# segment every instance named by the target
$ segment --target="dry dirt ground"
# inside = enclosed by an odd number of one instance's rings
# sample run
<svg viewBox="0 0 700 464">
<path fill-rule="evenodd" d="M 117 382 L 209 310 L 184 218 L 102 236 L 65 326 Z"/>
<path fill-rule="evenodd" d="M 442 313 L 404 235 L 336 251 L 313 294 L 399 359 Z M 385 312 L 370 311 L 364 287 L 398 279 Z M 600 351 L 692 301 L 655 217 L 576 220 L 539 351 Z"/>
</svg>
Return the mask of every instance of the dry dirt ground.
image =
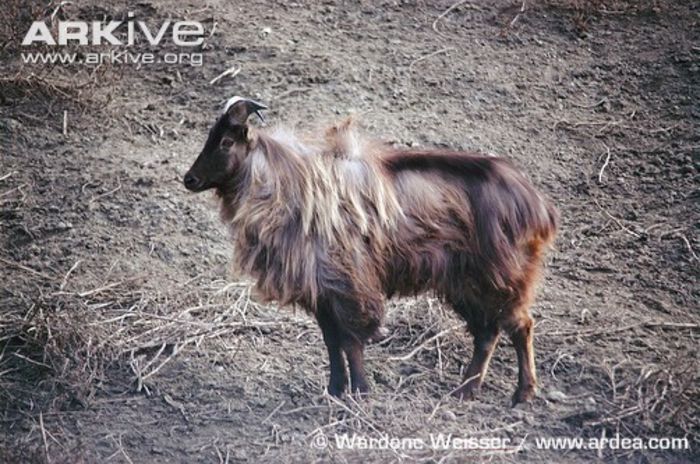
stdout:
<svg viewBox="0 0 700 464">
<path fill-rule="evenodd" d="M 698 264 L 698 152 L 700 144 L 700 6 L 697 1 L 525 1 L 473 1 L 290 2 L 182 1 L 101 2 L 86 0 L 59 7 L 54 18 L 123 19 L 128 11 L 155 26 L 168 18 L 202 20 L 209 36 L 203 49 L 203 65 L 112 65 L 94 72 L 82 65 L 21 69 L 17 41 L 31 18 L 50 16 L 59 2 L 27 8 L 15 24 L 19 31 L 3 45 L 0 90 L 0 462 L 459 462 L 482 461 L 579 462 L 697 462 L 700 458 Z M 530 406 L 511 408 L 508 401 L 516 382 L 515 354 L 507 341 L 501 341 L 480 399 L 462 404 L 448 395 L 460 383 L 462 367 L 471 355 L 471 340 L 458 320 L 433 297 L 388 302 L 388 339 L 368 347 L 368 368 L 373 389 L 369 399 L 334 401 L 324 395 L 328 362 L 318 328 L 303 312 L 256 304 L 248 284 L 230 277 L 231 250 L 209 195 L 188 195 L 179 180 L 199 151 L 223 99 L 236 94 L 255 97 L 269 104 L 268 120 L 309 126 L 355 112 L 370 132 L 399 144 L 451 147 L 497 153 L 512 158 L 561 209 L 561 230 L 534 307 L 540 395 Z M 340 434 L 430 440 L 430 434 L 504 438 L 521 447 L 502 450 L 419 449 L 341 450 L 333 439 Z M 677 450 L 538 450 L 536 438 L 551 437 L 687 437 L 690 449 Z M 235 64 L 241 73 L 208 83 Z M 156 51 L 179 51 L 170 42 Z"/>
</svg>

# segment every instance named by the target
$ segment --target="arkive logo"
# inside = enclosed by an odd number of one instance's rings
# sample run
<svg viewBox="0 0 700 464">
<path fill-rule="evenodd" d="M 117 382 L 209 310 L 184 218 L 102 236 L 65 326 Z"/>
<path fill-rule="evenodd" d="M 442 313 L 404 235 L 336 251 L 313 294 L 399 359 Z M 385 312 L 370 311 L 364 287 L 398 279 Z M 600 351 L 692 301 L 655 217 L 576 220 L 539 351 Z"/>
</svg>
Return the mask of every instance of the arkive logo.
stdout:
<svg viewBox="0 0 700 464">
<path fill-rule="evenodd" d="M 58 21 L 57 35 L 55 38 L 45 21 L 34 21 L 22 41 L 23 46 L 41 44 L 53 46 L 74 44 L 79 45 L 91 45 L 96 46 L 109 44 L 118 46 L 131 45 L 138 43 L 146 43 L 152 46 L 159 45 L 166 36 L 168 29 L 172 29 L 169 36 L 176 46 L 191 47 L 201 45 L 204 40 L 204 26 L 198 21 L 174 21 L 166 20 L 158 27 L 149 27 L 144 21 L 136 20 L 103 22 L 97 21 Z M 116 31 L 126 23 L 126 33 L 119 34 L 120 37 L 115 36 Z M 133 18 L 135 13 L 129 12 L 128 17 Z"/>
</svg>

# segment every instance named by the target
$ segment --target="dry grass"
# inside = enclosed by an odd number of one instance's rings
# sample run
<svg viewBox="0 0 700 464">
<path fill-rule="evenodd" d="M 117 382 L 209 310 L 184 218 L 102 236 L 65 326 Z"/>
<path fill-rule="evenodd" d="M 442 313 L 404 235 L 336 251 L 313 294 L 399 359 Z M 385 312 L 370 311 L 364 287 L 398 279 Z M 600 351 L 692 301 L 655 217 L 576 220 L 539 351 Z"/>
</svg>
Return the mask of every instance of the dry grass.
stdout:
<svg viewBox="0 0 700 464">
<path fill-rule="evenodd" d="M 44 21 L 55 36 L 58 22 L 74 19 L 82 19 L 80 9 L 71 2 L 28 0 L 10 0 L 3 5 L 3 13 L 0 19 L 0 56 L 3 60 L 3 66 L 0 70 L 0 102 L 18 107 L 53 109 L 58 106 L 63 107 L 77 107 L 84 111 L 88 108 L 96 109 L 109 101 L 109 95 L 100 91 L 112 86 L 116 78 L 114 66 L 107 64 L 94 65 L 53 63 L 34 63 L 23 60 L 22 55 L 28 53 L 47 53 L 78 54 L 82 52 L 80 46 L 74 45 L 63 46 L 59 48 L 46 45 L 21 46 L 21 42 L 33 21 Z M 94 51 L 101 51 L 98 46 Z"/>
<path fill-rule="evenodd" d="M 41 443 L 41 414 L 91 407 L 97 399 L 130 392 L 151 395 L 165 366 L 185 351 L 209 358 L 230 357 L 232 341 L 248 340 L 253 347 L 272 332 L 290 340 L 318 332 L 312 320 L 254 304 L 247 285 L 222 281 L 188 282 L 158 295 L 144 289 L 137 279 L 97 282 L 86 288 L 71 275 L 49 275 L 16 265 L 15 288 L 38 288 L 37 297 L 13 299 L 13 304 L 2 308 L 4 316 L 0 329 L 0 403 L 5 405 L 2 416 L 6 421 L 30 416 L 35 424 L 24 443 Z M 377 438 L 384 436 L 411 437 L 432 429 L 476 436 L 508 436 L 519 442 L 528 434 L 528 423 L 516 418 L 495 418 L 486 411 L 479 422 L 479 404 L 465 411 L 469 418 L 455 416 L 455 404 L 446 385 L 457 386 L 470 341 L 461 322 L 432 298 L 392 302 L 389 316 L 391 335 L 368 350 L 371 374 L 383 384 L 367 399 L 318 397 L 325 383 L 325 358 L 316 359 L 316 366 L 305 372 L 307 407 L 298 408 L 282 405 L 270 412 L 262 423 L 268 424 L 319 408 L 328 410 L 328 419 L 309 432 L 307 439 L 335 434 L 356 433 Z M 581 357 L 574 350 L 586 346 L 592 334 L 599 338 L 602 353 L 609 353 L 616 340 L 661 337 L 670 328 L 685 337 L 697 332 L 697 325 L 668 326 L 641 323 L 613 331 L 557 330 L 538 336 L 538 351 L 554 355 L 540 359 L 539 370 L 546 383 L 578 376 L 577 384 L 591 388 L 584 398 L 596 398 L 596 405 L 566 419 L 578 425 L 583 436 L 597 436 L 602 429 L 630 436 L 664 435 L 697 438 L 698 419 L 694 405 L 699 395 L 698 361 L 680 352 L 675 360 L 666 347 L 659 347 L 656 365 L 629 358 L 620 363 L 596 356 L 595 350 Z M 508 398 L 513 380 L 503 373 L 502 357 L 514 362 L 504 343 L 497 353 L 495 372 L 490 373 L 487 387 Z M 49 438 L 45 445 L 51 450 L 51 462 L 75 459 L 74 451 Z M 274 365 L 259 372 L 266 389 L 277 390 L 280 376 Z M 387 458 L 428 457 L 428 453 L 410 453 L 390 451 Z M 625 450 L 608 450 L 605 455 L 626 457 Z M 458 450 L 444 456 L 449 460 L 463 456 Z M 194 417 L 209 417 L 213 412 L 197 411 Z M 183 407 L 165 395 L 165 401 L 174 407 Z M 61 435 L 55 424 L 49 433 Z M 479 452 L 474 456 L 489 457 L 489 453 Z M 255 351 L 244 356 L 256 358 Z M 320 349 L 320 337 L 314 337 Z M 26 284 L 16 285 L 23 278 Z"/>
<path fill-rule="evenodd" d="M 67 279 L 39 274 L 19 265 L 13 265 L 22 273 L 29 274 L 26 280 L 40 278 L 38 295 L 21 302 L 9 300 L 0 326 L 2 353 L 0 360 L 0 393 L 10 404 L 17 403 L 24 393 L 35 393 L 24 389 L 31 384 L 50 392 L 54 402 L 75 401 L 87 406 L 94 397 L 98 385 L 107 381 L 110 370 L 129 371 L 129 381 L 123 387 L 148 392 L 149 382 L 161 368 L 186 346 L 199 347 L 206 340 L 281 323 L 254 318 L 252 322 L 245 322 L 259 307 L 249 300 L 247 286 L 213 282 L 204 287 L 174 288 L 169 294 L 153 295 L 139 287 L 136 280 L 104 282 L 94 288 L 74 290 L 64 284 Z M 17 282 L 21 277 L 15 275 L 13 285 L 25 288 L 35 286 L 27 280 L 26 287 Z"/>
<path fill-rule="evenodd" d="M 7 0 L 3 6 L 3 14 L 0 18 L 0 52 L 5 53 L 17 52 L 20 48 L 21 41 L 32 22 L 45 17 L 52 3 L 38 0 Z"/>
</svg>

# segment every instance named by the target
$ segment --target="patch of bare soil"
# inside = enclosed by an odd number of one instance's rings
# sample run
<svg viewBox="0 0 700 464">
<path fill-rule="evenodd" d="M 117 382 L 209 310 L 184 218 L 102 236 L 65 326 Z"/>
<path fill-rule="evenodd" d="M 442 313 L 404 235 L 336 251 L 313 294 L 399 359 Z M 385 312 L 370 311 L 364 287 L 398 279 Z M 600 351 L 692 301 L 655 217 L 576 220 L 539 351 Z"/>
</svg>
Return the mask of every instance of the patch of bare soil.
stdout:
<svg viewBox="0 0 700 464">
<path fill-rule="evenodd" d="M 0 85 L 0 462 L 379 462 L 388 461 L 463 462 L 472 460 L 578 462 L 609 460 L 641 462 L 696 462 L 700 459 L 698 265 L 698 150 L 700 146 L 700 5 L 696 2 L 651 1 L 491 1 L 273 2 L 189 1 L 99 2 L 84 0 L 57 8 L 58 18 L 124 19 L 129 11 L 150 24 L 177 17 L 201 21 L 212 34 L 202 49 L 204 66 L 117 65 L 94 72 L 77 67 L 21 68 L 15 31 L 5 28 Z M 471 341 L 460 321 L 432 297 L 388 302 L 388 339 L 367 348 L 372 392 L 368 399 L 335 401 L 325 395 L 327 360 L 319 329 L 303 312 L 256 304 L 247 282 L 232 279 L 228 270 L 231 250 L 211 200 L 187 194 L 179 180 L 199 151 L 222 100 L 238 93 L 269 103 L 268 121 L 311 126 L 355 111 L 371 133 L 406 145 L 443 146 L 492 152 L 512 158 L 559 207 L 563 223 L 534 308 L 540 395 L 530 406 L 511 409 L 508 403 L 516 381 L 516 360 L 510 344 L 501 341 L 480 399 L 463 404 L 450 397 L 471 354 Z M 507 439 L 519 448 L 483 451 L 425 446 L 419 449 L 341 450 L 335 435 L 430 439 L 438 434 Z M 538 437 L 685 438 L 690 449 L 541 449 Z M 59 3 L 40 4 L 22 20 L 50 16 Z M 209 82 L 234 65 L 240 73 Z M 179 50 L 169 43 L 158 52 Z"/>
</svg>

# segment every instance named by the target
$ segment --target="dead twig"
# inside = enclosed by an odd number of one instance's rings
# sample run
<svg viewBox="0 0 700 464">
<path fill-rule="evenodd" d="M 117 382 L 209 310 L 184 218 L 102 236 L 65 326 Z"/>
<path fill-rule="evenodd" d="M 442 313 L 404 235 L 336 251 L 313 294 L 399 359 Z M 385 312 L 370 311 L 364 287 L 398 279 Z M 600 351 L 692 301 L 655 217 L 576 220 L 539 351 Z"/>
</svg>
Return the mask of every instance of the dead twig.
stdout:
<svg viewBox="0 0 700 464">
<path fill-rule="evenodd" d="M 573 356 L 571 354 L 567 353 L 562 353 L 564 354 L 559 355 L 555 361 L 550 369 L 550 373 L 553 379 L 556 381 L 558 380 L 556 376 L 555 371 L 560 362 L 565 358 L 568 358 L 573 360 Z"/>
<path fill-rule="evenodd" d="M 120 190 L 122 187 L 120 180 L 120 178 L 117 178 L 118 186 L 104 193 L 97 195 L 89 200 L 87 204 L 92 204 L 98 200 L 108 196 Z"/>
<path fill-rule="evenodd" d="M 59 287 L 59 290 L 63 290 L 65 287 L 70 276 L 77 268 L 82 261 L 81 259 L 78 259 L 65 275 Z"/>
<path fill-rule="evenodd" d="M 590 126 L 594 127 L 599 126 L 604 126 L 598 130 L 598 134 L 602 134 L 606 130 L 612 127 L 616 127 L 622 129 L 633 130 L 649 134 L 655 134 L 661 132 L 667 133 L 680 125 L 676 124 L 669 127 L 652 129 L 641 126 L 635 126 L 624 124 L 625 120 L 592 121 L 582 121 L 572 122 L 565 119 L 560 119 L 550 128 L 555 131 L 562 125 L 568 126 L 571 128 L 576 128 L 586 126 Z"/>
<path fill-rule="evenodd" d="M 460 325 L 456 325 L 449 328 L 441 331 L 433 336 L 429 338 L 419 345 L 413 350 L 407 354 L 403 356 L 397 357 L 391 357 L 387 360 L 394 361 L 405 361 L 411 358 L 424 349 L 428 344 L 442 336 L 452 331 L 457 328 L 462 327 L 461 323 Z"/>
<path fill-rule="evenodd" d="M 44 424 L 43 418 L 43 414 L 44 413 L 40 412 L 39 417 L 39 422 L 42 435 L 42 438 L 44 446 L 44 450 L 45 456 L 47 463 L 51 463 L 51 459 L 49 453 L 49 449 L 46 431 Z"/>
<path fill-rule="evenodd" d="M 607 155 L 603 164 L 598 174 L 598 179 L 599 183 L 602 183 L 602 179 L 605 168 L 607 167 L 610 160 L 611 154 L 611 152 L 608 146 L 604 144 L 605 147 L 607 151 Z"/>
<path fill-rule="evenodd" d="M 452 11 L 460 6 L 465 4 L 467 0 L 459 0 L 444 11 L 434 20 L 432 24 L 432 28 L 436 33 L 440 34 L 440 33 L 437 27 L 438 23 L 442 19 Z M 475 5 L 469 4 L 468 7 L 477 10 L 481 10 L 481 8 Z"/>
<path fill-rule="evenodd" d="M 53 24 L 55 17 L 61 8 L 62 8 L 67 5 L 70 5 L 74 2 L 68 1 L 61 1 L 55 8 L 50 16 L 50 20 Z"/>
<path fill-rule="evenodd" d="M 0 198 L 8 196 L 16 191 L 18 191 L 21 193 L 23 193 L 21 189 L 27 186 L 27 184 L 23 183 L 15 187 L 0 194 Z"/>
<path fill-rule="evenodd" d="M 571 127 L 576 128 L 584 126 L 604 126 L 603 130 L 609 126 L 619 126 L 622 121 L 585 121 L 571 122 L 562 118 L 553 125 L 552 130 L 556 131 L 559 125 L 566 125 Z M 630 126 L 620 126 L 625 128 L 633 128 Z"/>
<path fill-rule="evenodd" d="M 480 377 L 481 374 L 477 374 L 475 375 L 467 378 L 455 388 L 452 390 L 446 395 L 443 397 L 445 398 L 448 396 L 453 395 L 471 381 L 476 379 Z"/>
<path fill-rule="evenodd" d="M 507 27 L 512 28 L 521 15 L 522 14 L 524 13 L 526 5 L 526 1 L 524 0 L 523 1 L 521 7 L 519 11 L 511 21 Z"/>
<path fill-rule="evenodd" d="M 0 261 L 10 266 L 20 269 L 48 280 L 53 280 L 54 278 L 44 273 L 31 268 L 22 264 L 0 257 Z"/>
<path fill-rule="evenodd" d="M 95 289 L 83 292 L 78 293 L 77 295 L 82 298 L 102 292 L 119 286 L 125 283 L 127 281 L 118 281 L 120 282 L 115 282 Z"/>
<path fill-rule="evenodd" d="M 284 406 L 285 402 L 285 400 L 284 400 L 280 402 L 280 403 L 264 420 L 263 418 L 262 424 L 264 424 L 269 420 Z"/>
<path fill-rule="evenodd" d="M 581 105 L 574 102 L 572 102 L 572 105 L 579 108 L 589 109 L 597 107 L 603 104 L 607 101 L 607 98 L 602 99 L 596 103 L 589 105 Z"/>
<path fill-rule="evenodd" d="M 441 49 L 426 55 L 420 57 L 414 60 L 410 63 L 408 69 L 410 74 L 412 71 L 412 69 L 415 64 L 419 62 L 427 59 L 442 53 L 444 53 L 449 51 L 454 50 L 454 47 L 448 47 Z"/>
<path fill-rule="evenodd" d="M 598 329 L 600 328 L 595 329 L 579 331 L 578 330 L 553 332 L 549 332 L 548 335 L 555 336 L 569 337 L 570 336 L 597 336 L 621 332 L 637 328 L 655 328 L 678 329 L 683 329 L 700 330 L 700 324 L 690 323 L 657 322 L 653 321 L 647 321 L 604 330 Z"/>
<path fill-rule="evenodd" d="M 212 37 L 216 31 L 218 23 L 214 21 L 210 32 L 206 38 L 203 41 L 201 45 L 201 49 L 204 50 L 206 49 L 208 44 L 207 43 Z M 181 82 L 181 77 L 180 80 Z"/>
<path fill-rule="evenodd" d="M 186 340 L 185 342 L 179 345 L 174 346 L 172 354 L 165 359 L 157 366 L 147 374 L 141 378 L 144 381 L 156 374 L 161 369 L 178 354 L 179 354 L 182 349 L 188 344 Z"/>
<path fill-rule="evenodd" d="M 606 417 L 598 421 L 584 422 L 584 425 L 589 426 L 597 426 L 619 421 L 625 418 L 639 413 L 643 410 L 641 406 L 635 406 L 626 409 L 615 415 Z"/>
<path fill-rule="evenodd" d="M 113 440 L 117 443 L 118 450 L 115 454 L 115 455 L 120 452 L 129 464 L 133 464 L 133 462 L 125 450 L 122 443 L 122 436 L 120 433 L 118 440 L 114 439 L 112 436 Z"/>
<path fill-rule="evenodd" d="M 331 400 L 331 402 L 336 404 L 356 418 L 365 424 L 377 433 L 381 433 L 380 429 L 377 426 L 367 419 L 363 417 L 355 411 L 354 411 L 337 398 L 331 395 L 327 395 L 327 398 Z"/>
<path fill-rule="evenodd" d="M 7 179 L 17 173 L 17 171 L 12 171 L 2 176 L 0 176 L 0 181 L 3 181 Z"/>
<path fill-rule="evenodd" d="M 225 77 L 230 75 L 232 78 L 238 75 L 241 71 L 241 67 L 235 65 L 230 68 L 226 70 L 214 78 L 209 82 L 209 85 L 213 85 L 221 79 Z"/>
<path fill-rule="evenodd" d="M 641 237 L 640 236 L 640 235 L 623 225 L 620 221 L 620 220 L 613 216 L 607 211 L 603 210 L 604 214 L 605 214 L 611 219 L 623 230 L 627 232 L 637 238 Z"/>
<path fill-rule="evenodd" d="M 697 255 L 694 251 L 690 242 L 686 236 L 682 234 L 678 233 L 674 233 L 672 236 L 679 238 L 684 242 L 688 250 L 694 259 L 697 260 L 699 259 Z"/>
<path fill-rule="evenodd" d="M 189 422 L 184 405 L 180 402 L 174 400 L 169 394 L 165 393 L 163 397 L 164 402 L 179 411 L 184 418 L 185 422 Z"/>
<path fill-rule="evenodd" d="M 604 208 L 600 204 L 597 199 L 593 199 L 597 207 L 607 216 L 612 220 L 623 230 L 636 238 L 640 238 L 641 236 L 627 227 L 617 218 L 611 214 Z"/>
<path fill-rule="evenodd" d="M 313 88 L 310 87 L 300 87 L 296 88 L 293 88 L 281 93 L 271 99 L 274 101 L 280 100 L 285 97 L 296 93 L 301 93 L 309 91 Z"/>
</svg>

